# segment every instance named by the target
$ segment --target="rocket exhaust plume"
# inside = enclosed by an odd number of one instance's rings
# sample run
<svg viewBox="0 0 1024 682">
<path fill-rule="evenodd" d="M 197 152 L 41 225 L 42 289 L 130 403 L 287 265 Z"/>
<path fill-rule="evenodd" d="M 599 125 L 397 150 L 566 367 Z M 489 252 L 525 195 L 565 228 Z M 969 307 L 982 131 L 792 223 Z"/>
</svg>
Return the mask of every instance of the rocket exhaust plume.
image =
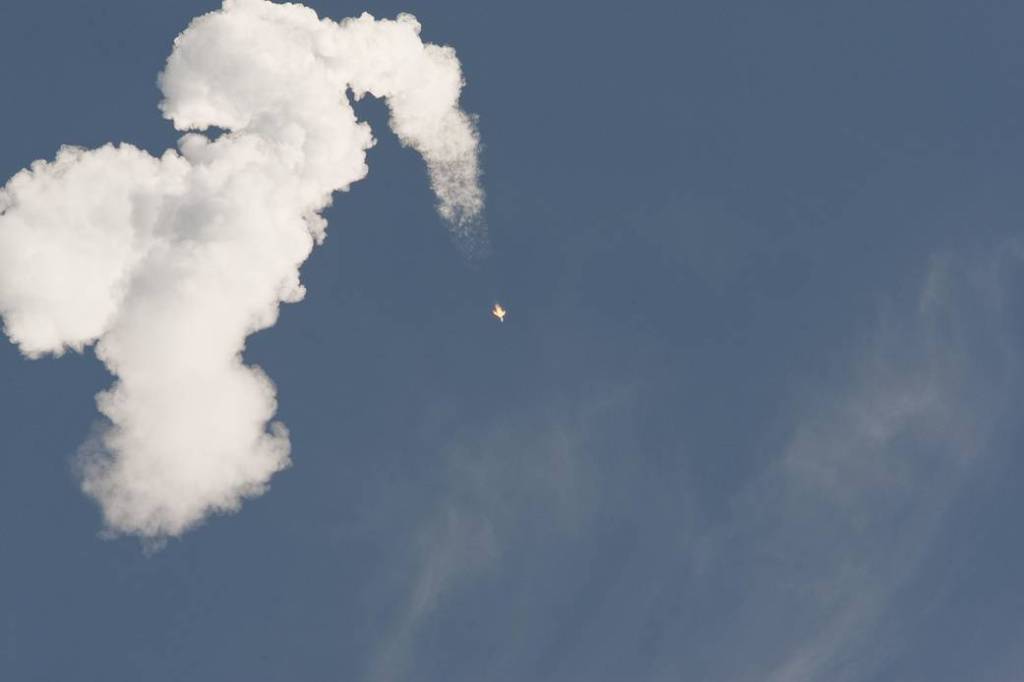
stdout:
<svg viewBox="0 0 1024 682">
<path fill-rule="evenodd" d="M 244 365 L 241 355 L 248 335 L 275 324 L 279 304 L 303 298 L 298 269 L 325 234 L 326 223 L 319 213 L 332 202 L 332 195 L 366 176 L 365 151 L 375 143 L 368 125 L 357 120 L 346 94 L 384 98 L 390 109 L 390 125 L 401 141 L 423 155 L 441 215 L 448 220 L 459 244 L 484 243 L 477 135 L 472 119 L 457 107 L 463 78 L 453 49 L 420 42 L 418 23 L 410 14 L 379 22 L 368 14 L 335 23 L 298 4 L 279 5 L 265 0 L 225 0 L 222 9 L 198 18 L 177 38 L 160 81 L 163 113 L 183 135 L 178 148 L 155 157 L 128 144 L 89 150 L 64 146 L 52 162 L 38 161 L 12 178 L 0 192 L 0 308 L 6 333 L 28 358 L 91 346 L 117 380 L 96 398 L 105 422 L 97 438 L 82 449 L 82 489 L 99 502 L 108 530 L 151 538 L 179 535 L 210 513 L 236 510 L 245 497 L 263 493 L 272 475 L 289 464 L 289 438 L 284 425 L 272 421 L 276 408 L 275 387 L 260 368 Z M 199 132 L 213 126 L 229 131 L 214 141 Z"/>
</svg>

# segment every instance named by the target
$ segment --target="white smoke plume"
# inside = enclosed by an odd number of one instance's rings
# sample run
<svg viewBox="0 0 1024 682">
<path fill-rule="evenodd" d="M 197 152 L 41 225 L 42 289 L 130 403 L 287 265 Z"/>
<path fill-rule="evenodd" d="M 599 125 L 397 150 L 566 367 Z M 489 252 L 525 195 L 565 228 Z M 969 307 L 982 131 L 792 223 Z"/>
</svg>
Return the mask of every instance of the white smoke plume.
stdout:
<svg viewBox="0 0 1024 682">
<path fill-rule="evenodd" d="M 63 147 L 53 162 L 38 161 L 13 177 L 0 193 L 0 307 L 7 335 L 28 358 L 90 346 L 118 379 L 96 399 L 107 421 L 82 466 L 82 489 L 100 503 L 108 530 L 151 538 L 179 535 L 211 513 L 236 510 L 244 497 L 262 494 L 273 474 L 290 464 L 286 427 L 271 421 L 276 410 L 275 388 L 262 371 L 241 361 L 247 335 L 275 324 L 279 304 L 303 298 L 298 269 L 326 232 L 320 212 L 331 203 L 332 195 L 366 176 L 365 151 L 375 143 L 368 125 L 357 121 L 346 92 L 386 99 L 397 136 L 424 156 L 440 211 L 461 240 L 485 240 L 479 219 L 483 206 L 474 123 L 457 105 L 464 80 L 453 49 L 422 43 L 414 16 L 378 21 L 369 15 L 338 22 L 320 18 L 305 6 L 257 0 L 225 0 L 222 9 L 197 18 L 177 39 L 159 83 L 165 97 L 160 108 L 179 131 L 227 130 L 215 139 L 190 131 L 158 159 L 128 144 L 91 150 Z"/>
</svg>

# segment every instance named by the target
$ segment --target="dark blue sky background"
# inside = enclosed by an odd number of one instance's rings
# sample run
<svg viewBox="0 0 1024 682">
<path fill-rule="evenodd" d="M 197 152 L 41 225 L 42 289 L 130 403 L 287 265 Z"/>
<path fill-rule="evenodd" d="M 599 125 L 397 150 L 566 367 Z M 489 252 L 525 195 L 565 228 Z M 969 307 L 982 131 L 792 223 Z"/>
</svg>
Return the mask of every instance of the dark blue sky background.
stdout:
<svg viewBox="0 0 1024 682">
<path fill-rule="evenodd" d="M 6 341 L 0 348 L 0 679 L 104 681 L 248 680 L 587 681 L 1013 680 L 1024 670 L 1024 610 L 1020 428 L 1024 190 L 1024 5 L 1006 1 L 639 3 L 619 8 L 593 3 L 384 2 L 370 6 L 324 0 L 306 3 L 325 16 L 416 14 L 427 40 L 456 47 L 467 78 L 463 107 L 479 115 L 494 257 L 474 268 L 459 255 L 436 213 L 421 159 L 388 132 L 381 102 L 358 104 L 380 141 L 369 155 L 370 175 L 328 209 L 329 236 L 303 269 L 307 300 L 284 308 L 278 325 L 251 338 L 245 355 L 277 383 L 281 418 L 291 430 L 294 465 L 274 478 L 269 492 L 148 554 L 132 538 L 101 539 L 99 510 L 79 491 L 72 458 L 97 419 L 93 396 L 112 380 L 90 353 L 28 362 Z M 156 80 L 175 35 L 216 1 L 104 1 L 0 4 L 0 178 L 65 145 L 129 141 L 156 153 L 175 144 L 176 134 L 158 112 Z M 496 298 L 510 310 L 503 326 L 486 313 Z"/>
</svg>

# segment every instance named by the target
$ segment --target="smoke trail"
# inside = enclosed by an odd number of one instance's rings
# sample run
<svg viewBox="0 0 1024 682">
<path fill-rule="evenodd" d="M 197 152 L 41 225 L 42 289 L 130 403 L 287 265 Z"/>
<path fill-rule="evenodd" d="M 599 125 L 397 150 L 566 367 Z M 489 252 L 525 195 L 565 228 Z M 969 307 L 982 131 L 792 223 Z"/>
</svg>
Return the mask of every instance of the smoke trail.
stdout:
<svg viewBox="0 0 1024 682">
<path fill-rule="evenodd" d="M 84 457 L 82 487 L 99 502 L 109 530 L 149 537 L 177 536 L 212 512 L 236 510 L 244 497 L 261 494 L 273 474 L 289 464 L 289 438 L 284 425 L 271 421 L 276 410 L 275 387 L 259 368 L 244 365 L 241 356 L 247 335 L 275 324 L 279 304 L 303 298 L 298 269 L 326 232 L 320 212 L 331 203 L 333 193 L 366 176 L 365 152 L 374 142 L 368 125 L 357 121 L 345 92 L 385 98 L 396 135 L 424 157 L 441 214 L 465 244 L 486 239 L 478 220 L 483 207 L 477 159 L 478 138 L 471 119 L 457 107 L 463 78 L 453 49 L 421 43 L 418 22 L 408 14 L 387 22 L 366 15 L 337 23 L 297 4 L 279 5 L 263 0 L 226 0 L 221 10 L 197 18 L 177 39 L 160 80 L 163 113 L 180 130 L 227 129 L 217 140 L 191 131 L 158 159 L 130 145 L 61 149 L 53 162 L 37 161 L 0 189 L 0 308 L 8 337 L 30 358 L 95 344 L 96 354 L 118 378 L 112 387 L 96 396 L 99 410 L 110 421 Z"/>
</svg>

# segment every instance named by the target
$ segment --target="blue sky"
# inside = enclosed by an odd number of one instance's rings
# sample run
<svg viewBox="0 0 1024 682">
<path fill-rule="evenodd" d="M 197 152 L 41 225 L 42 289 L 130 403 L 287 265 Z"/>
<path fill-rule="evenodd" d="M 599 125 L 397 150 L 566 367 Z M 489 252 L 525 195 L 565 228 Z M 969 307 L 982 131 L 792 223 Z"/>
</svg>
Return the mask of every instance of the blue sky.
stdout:
<svg viewBox="0 0 1024 682">
<path fill-rule="evenodd" d="M 301 268 L 306 300 L 283 306 L 277 324 L 248 338 L 244 358 L 262 367 L 277 387 L 278 416 L 290 429 L 292 464 L 236 513 L 214 516 L 154 551 L 133 536 L 107 537 L 98 505 L 81 491 L 75 455 L 98 427 L 95 395 L 114 381 L 90 351 L 28 361 L 12 343 L 0 346 L 4 453 L 0 464 L 0 678 L 16 680 L 399 680 L 590 681 L 1010 680 L 1024 667 L 1024 591 L 1020 587 L 1021 382 L 1024 135 L 1024 10 L 1010 3 L 900 3 L 643 3 L 624 8 L 544 3 L 306 3 L 325 17 L 417 15 L 425 41 L 455 46 L 467 81 L 460 104 L 478 117 L 492 257 L 470 263 L 451 241 L 418 154 L 400 145 L 378 100 L 355 104 L 380 141 L 368 154 L 369 174 L 326 209 L 328 237 Z M 160 113 L 156 81 L 178 32 L 218 2 L 139 3 L 8 3 L 0 8 L 0 76 L 5 90 L 0 175 L 5 179 L 68 143 L 89 148 L 124 140 L 158 155 L 180 137 Z M 496 298 L 510 310 L 504 325 L 487 315 Z"/>
</svg>

